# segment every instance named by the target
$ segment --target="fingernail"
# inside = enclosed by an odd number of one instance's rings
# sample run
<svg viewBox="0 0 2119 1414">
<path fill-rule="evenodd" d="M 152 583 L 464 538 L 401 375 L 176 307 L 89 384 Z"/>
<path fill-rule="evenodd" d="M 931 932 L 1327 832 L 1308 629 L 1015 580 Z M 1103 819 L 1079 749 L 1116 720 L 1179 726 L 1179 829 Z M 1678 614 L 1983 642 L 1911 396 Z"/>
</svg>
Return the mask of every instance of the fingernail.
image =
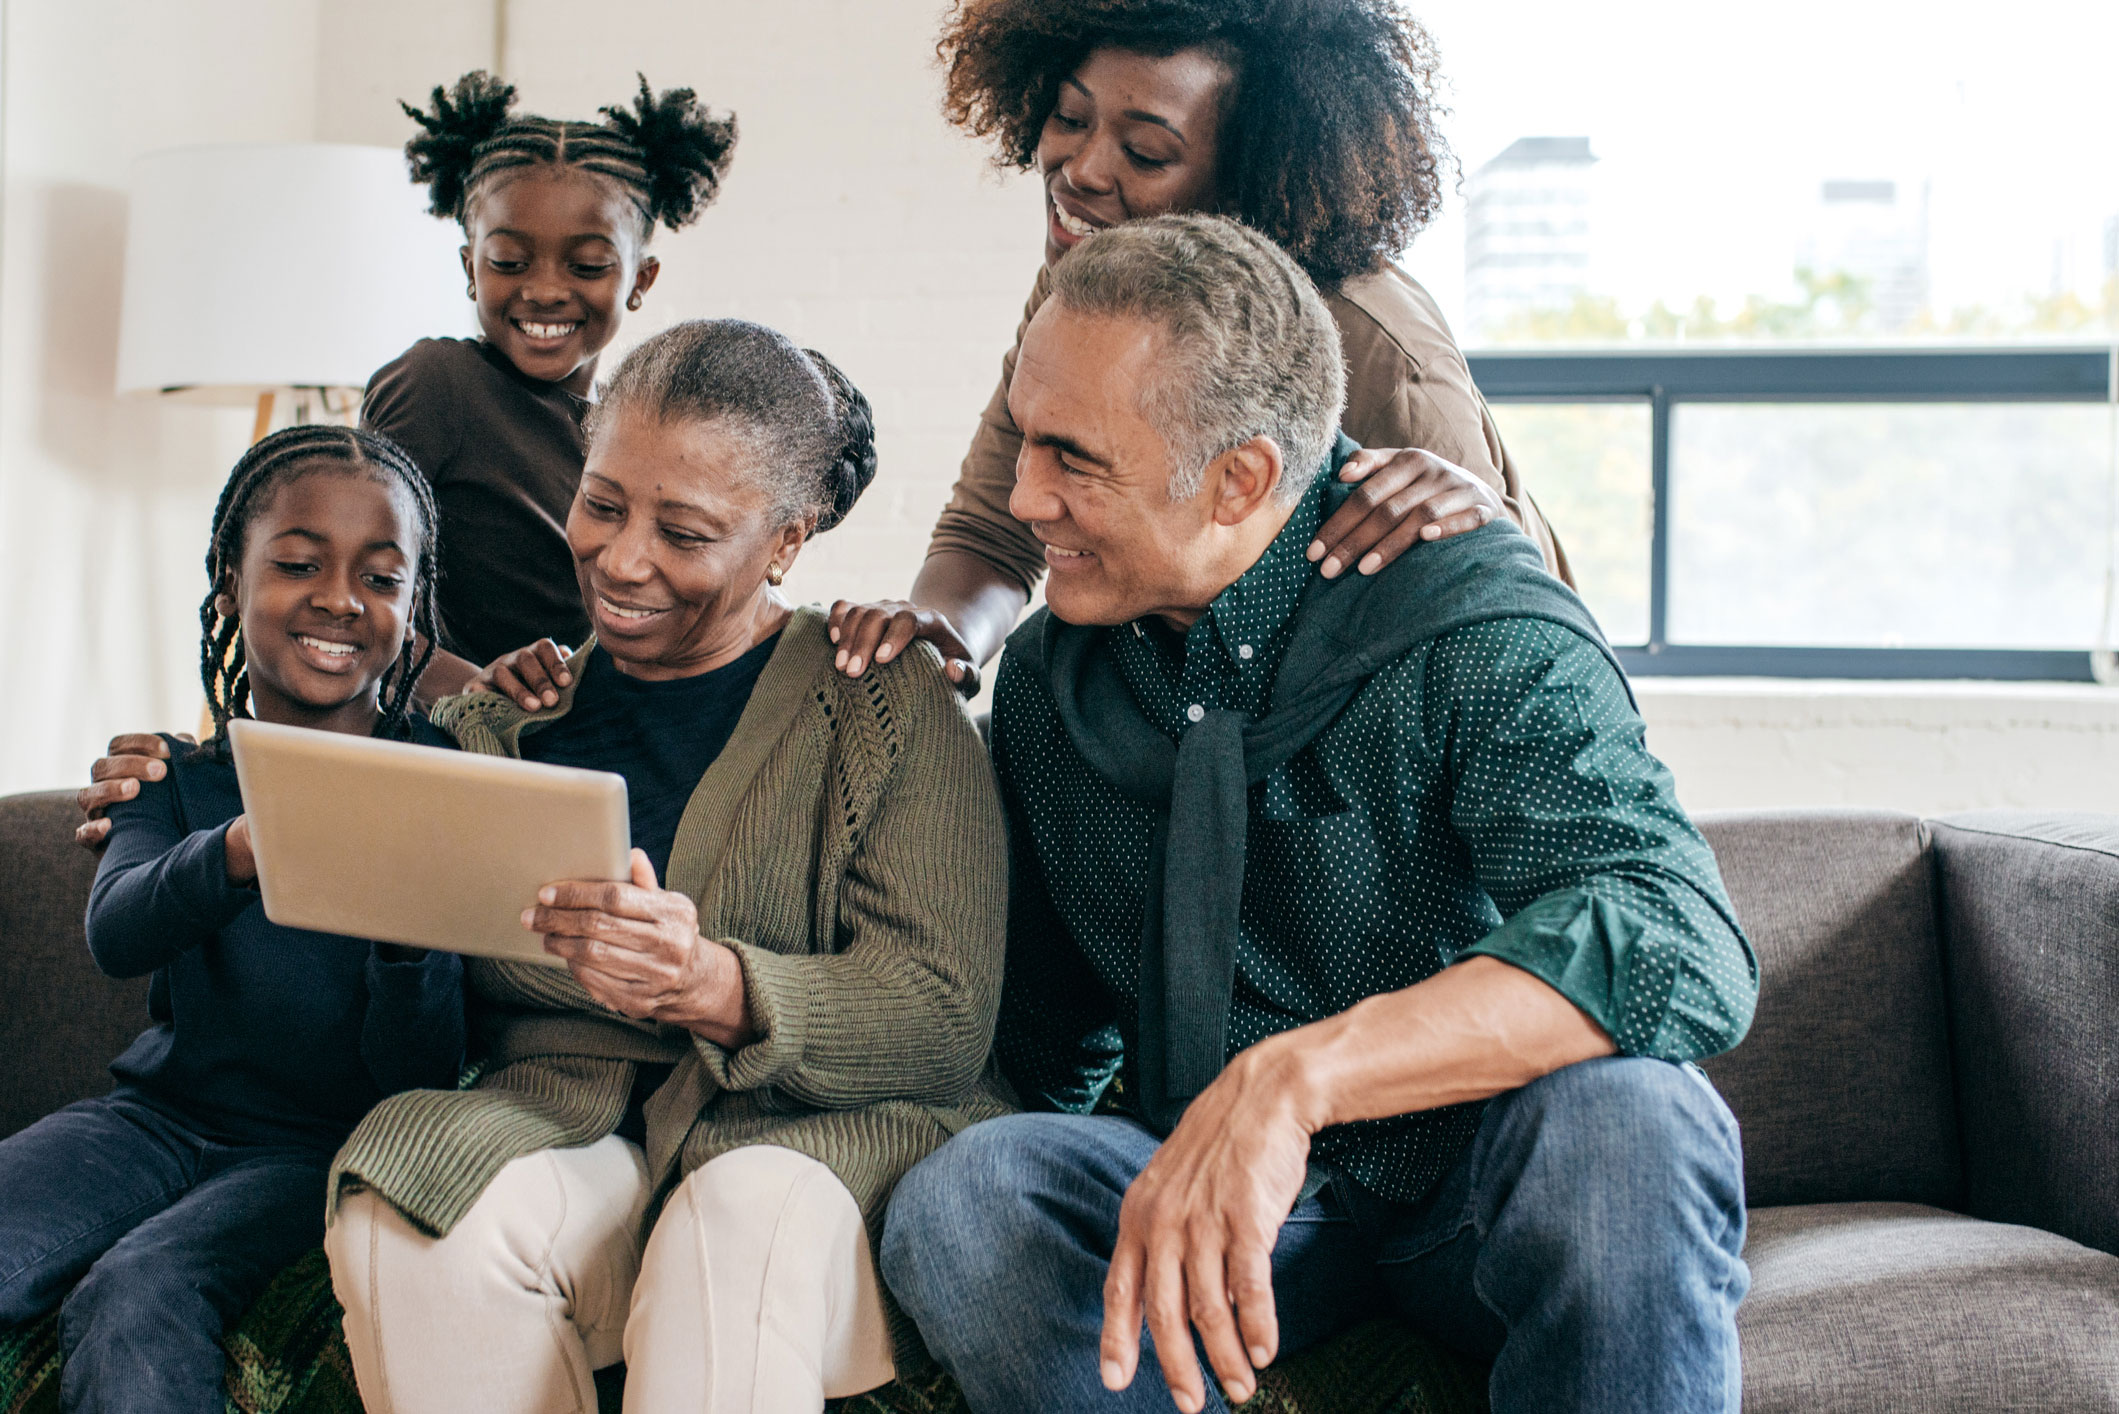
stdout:
<svg viewBox="0 0 2119 1414">
<path fill-rule="evenodd" d="M 151 761 L 148 768 L 148 775 L 150 779 L 159 780 L 165 775 L 166 767 L 159 761 Z"/>
<path fill-rule="evenodd" d="M 1422 528 L 1420 532 L 1422 538 L 1429 540 L 1437 538 L 1440 534 L 1440 526 L 1431 524 Z"/>
<path fill-rule="evenodd" d="M 122 796 L 131 796 L 137 793 L 140 784 L 136 781 L 128 778 L 120 783 L 120 792 Z"/>
<path fill-rule="evenodd" d="M 570 685 L 572 681 L 570 673 L 562 669 L 557 675 L 557 681 L 562 686 Z"/>
<path fill-rule="evenodd" d="M 1324 560 L 1320 567 L 1320 572 L 1322 576 L 1328 579 L 1337 577 L 1341 573 L 1343 566 L 1339 558 L 1335 555 Z"/>
<path fill-rule="evenodd" d="M 536 698 L 526 695 L 520 701 L 522 706 L 527 710 L 534 711 L 538 708 L 539 704 Z"/>
<path fill-rule="evenodd" d="M 549 905 L 555 901 L 556 893 L 554 889 L 547 887 L 540 890 L 538 897 L 541 903 Z"/>
<path fill-rule="evenodd" d="M 1358 568 L 1363 575 L 1371 575 L 1381 568 L 1383 562 L 1380 555 L 1373 552 L 1363 558 Z"/>
<path fill-rule="evenodd" d="M 849 659 L 846 664 L 846 671 L 850 674 L 856 675 L 860 674 L 863 668 L 863 661 L 860 657 L 856 656 Z"/>
<path fill-rule="evenodd" d="M 847 666 L 848 658 L 847 650 L 841 649 L 835 655 L 835 668 L 843 670 Z"/>
<path fill-rule="evenodd" d="M 1117 1391 L 1124 1387 L 1122 1370 L 1118 1362 L 1106 1360 L 1101 1364 L 1101 1377 L 1106 1389 Z"/>
<path fill-rule="evenodd" d="M 531 926 L 534 916 L 534 910 L 528 909 L 524 909 L 520 916 L 520 920 L 526 927 Z"/>
<path fill-rule="evenodd" d="M 1315 563 L 1325 552 L 1325 545 L 1320 541 L 1313 541 L 1308 546 L 1305 553 L 1308 560 Z"/>
<path fill-rule="evenodd" d="M 878 648 L 875 656 L 877 662 L 887 661 L 892 655 L 893 650 L 891 645 L 885 644 Z"/>
<path fill-rule="evenodd" d="M 542 693 L 542 700 L 546 706 L 555 706 L 558 700 L 558 695 L 556 691 L 548 689 Z"/>
<path fill-rule="evenodd" d="M 1255 1345 L 1249 1349 L 1249 1356 L 1254 1367 L 1263 1368 L 1270 1362 L 1270 1355 L 1262 1345 Z"/>
<path fill-rule="evenodd" d="M 836 627 L 829 628 L 829 637 L 832 642 L 837 643 L 840 637 L 840 630 Z"/>
</svg>

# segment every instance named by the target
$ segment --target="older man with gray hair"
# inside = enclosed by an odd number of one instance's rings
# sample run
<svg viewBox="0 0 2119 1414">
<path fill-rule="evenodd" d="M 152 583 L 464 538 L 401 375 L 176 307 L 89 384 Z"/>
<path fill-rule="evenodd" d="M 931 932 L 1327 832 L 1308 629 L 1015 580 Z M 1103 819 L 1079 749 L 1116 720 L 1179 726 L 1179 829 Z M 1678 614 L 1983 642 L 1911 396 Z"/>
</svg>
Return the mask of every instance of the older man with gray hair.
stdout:
<svg viewBox="0 0 2119 1414">
<path fill-rule="evenodd" d="M 1028 1113 L 969 1128 L 904 1178 L 893 1197 L 882 1254 L 887 1281 L 980 1414 L 1038 1409 L 1210 1409 L 1248 1398 L 1275 1357 L 1385 1310 L 1493 1364 L 1495 1410 L 1735 1411 L 1740 1393 L 1734 1312 L 1746 1288 L 1741 1160 L 1735 1122 L 1692 1061 L 1736 1044 L 1756 1002 L 1756 969 L 1705 844 L 1683 815 L 1596 623 L 1514 526 L 1500 522 L 1408 554 L 1373 577 L 1321 578 L 1303 550 L 1345 487 L 1330 474 L 1354 449 L 1334 434 L 1344 382 L 1335 327 L 1307 278 L 1269 241 L 1225 219 L 1160 217 L 1099 232 L 1057 264 L 1052 296 L 1026 331 L 1008 403 L 1025 439 L 1011 510 L 1046 544 L 1049 604 L 1012 637 L 996 683 L 993 747 L 1013 835 L 1011 937 L 997 1051 Z"/>
</svg>

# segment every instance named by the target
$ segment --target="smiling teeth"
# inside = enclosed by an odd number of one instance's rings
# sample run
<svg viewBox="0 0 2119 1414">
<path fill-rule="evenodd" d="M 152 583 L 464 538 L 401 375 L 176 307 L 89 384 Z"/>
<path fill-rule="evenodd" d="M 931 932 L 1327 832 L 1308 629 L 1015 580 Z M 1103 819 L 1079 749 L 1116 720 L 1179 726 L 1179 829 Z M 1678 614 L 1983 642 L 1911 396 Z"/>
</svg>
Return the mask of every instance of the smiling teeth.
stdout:
<svg viewBox="0 0 2119 1414">
<path fill-rule="evenodd" d="M 517 320 L 517 325 L 532 339 L 554 339 L 567 336 L 580 327 L 578 323 L 542 323 Z"/>
<path fill-rule="evenodd" d="M 1065 232 L 1078 237 L 1084 237 L 1092 234 L 1099 228 L 1086 221 L 1076 218 L 1055 202 L 1054 209 L 1058 223 Z"/>
<path fill-rule="evenodd" d="M 350 658 L 359 652 L 357 645 L 332 642 L 306 635 L 297 635 L 298 642 L 334 657 Z"/>
<path fill-rule="evenodd" d="M 598 596 L 601 607 L 613 617 L 626 620 L 640 620 L 662 612 L 660 609 L 626 609 L 614 604 L 606 598 Z"/>
</svg>

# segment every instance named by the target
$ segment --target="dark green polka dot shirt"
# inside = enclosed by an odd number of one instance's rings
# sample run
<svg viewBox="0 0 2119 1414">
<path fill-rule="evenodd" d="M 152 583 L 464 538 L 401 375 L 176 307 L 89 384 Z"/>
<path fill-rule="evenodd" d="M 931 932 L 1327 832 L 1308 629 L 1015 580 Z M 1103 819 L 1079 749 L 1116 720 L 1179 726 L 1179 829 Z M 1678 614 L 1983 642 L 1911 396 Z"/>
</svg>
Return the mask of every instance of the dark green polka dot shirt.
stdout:
<svg viewBox="0 0 2119 1414">
<path fill-rule="evenodd" d="M 1228 1053 L 1426 978 L 1468 955 L 1491 955 L 1535 973 L 1599 1021 L 1624 1053 L 1687 1061 L 1731 1048 L 1747 1029 L 1757 994 L 1756 960 L 1735 922 L 1710 851 L 1675 801 L 1670 774 L 1645 748 L 1642 723 L 1617 672 L 1596 644 L 1546 619 L 1495 619 L 1421 642 L 1376 674 L 1320 737 L 1252 789 Z M 1113 1083 L 1123 1104 L 1126 1043 L 1138 1021 L 1138 975 L 1154 807 L 1119 793 L 1075 752 L 1043 683 L 1011 652 L 995 684 L 994 753 L 1011 825 L 1013 881 L 1008 966 L 998 1044 L 1003 1066 L 1028 1105 L 1086 1112 Z M 1221 706 L 1257 714 L 1267 699 L 1289 621 L 1312 568 L 1303 553 L 1322 517 L 1322 486 L 1314 488 L 1261 559 L 1182 634 L 1153 619 L 1106 630 L 1103 640 L 1144 714 L 1173 738 Z M 1415 1202 L 1453 1163 L 1479 1122 L 1480 1104 L 1331 1128 L 1316 1137 L 1312 1153 L 1387 1199 Z"/>
</svg>

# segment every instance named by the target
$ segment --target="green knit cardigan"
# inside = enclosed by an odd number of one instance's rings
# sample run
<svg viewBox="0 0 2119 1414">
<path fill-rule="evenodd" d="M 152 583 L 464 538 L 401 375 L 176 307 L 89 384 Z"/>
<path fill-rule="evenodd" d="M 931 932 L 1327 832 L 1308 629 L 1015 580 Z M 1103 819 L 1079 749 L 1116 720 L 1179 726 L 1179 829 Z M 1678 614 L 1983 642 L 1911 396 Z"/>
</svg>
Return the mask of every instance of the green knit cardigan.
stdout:
<svg viewBox="0 0 2119 1414">
<path fill-rule="evenodd" d="M 905 1171 L 963 1127 L 1009 1110 L 1009 1092 L 989 1057 L 1002 975 L 1007 886 L 1004 826 L 986 752 L 932 651 L 921 649 L 851 680 L 836 671 L 823 615 L 803 608 L 787 624 L 727 744 L 692 794 L 675 836 L 664 885 L 695 900 L 702 935 L 724 941 L 739 957 L 757 1040 L 732 1051 L 677 1027 L 627 1019 L 596 1004 L 565 970 L 467 958 L 467 976 L 487 1066 L 472 1089 L 398 1093 L 371 1111 L 334 1159 L 329 1207 L 351 1182 L 376 1190 L 424 1231 L 447 1233 L 509 1160 L 548 1148 L 585 1145 L 613 1132 L 624 1117 L 640 1063 L 675 1065 L 645 1104 L 647 1162 L 658 1202 L 683 1175 L 740 1146 L 771 1143 L 825 1163 L 854 1195 L 875 1242 L 889 1193 Z M 585 649 L 560 704 L 531 714 L 496 693 L 465 694 L 437 705 L 432 718 L 467 750 L 517 757 L 522 736 L 566 714 L 589 658 Z M 911 1323 L 887 1302 L 901 1371 L 926 1360 Z"/>
</svg>

